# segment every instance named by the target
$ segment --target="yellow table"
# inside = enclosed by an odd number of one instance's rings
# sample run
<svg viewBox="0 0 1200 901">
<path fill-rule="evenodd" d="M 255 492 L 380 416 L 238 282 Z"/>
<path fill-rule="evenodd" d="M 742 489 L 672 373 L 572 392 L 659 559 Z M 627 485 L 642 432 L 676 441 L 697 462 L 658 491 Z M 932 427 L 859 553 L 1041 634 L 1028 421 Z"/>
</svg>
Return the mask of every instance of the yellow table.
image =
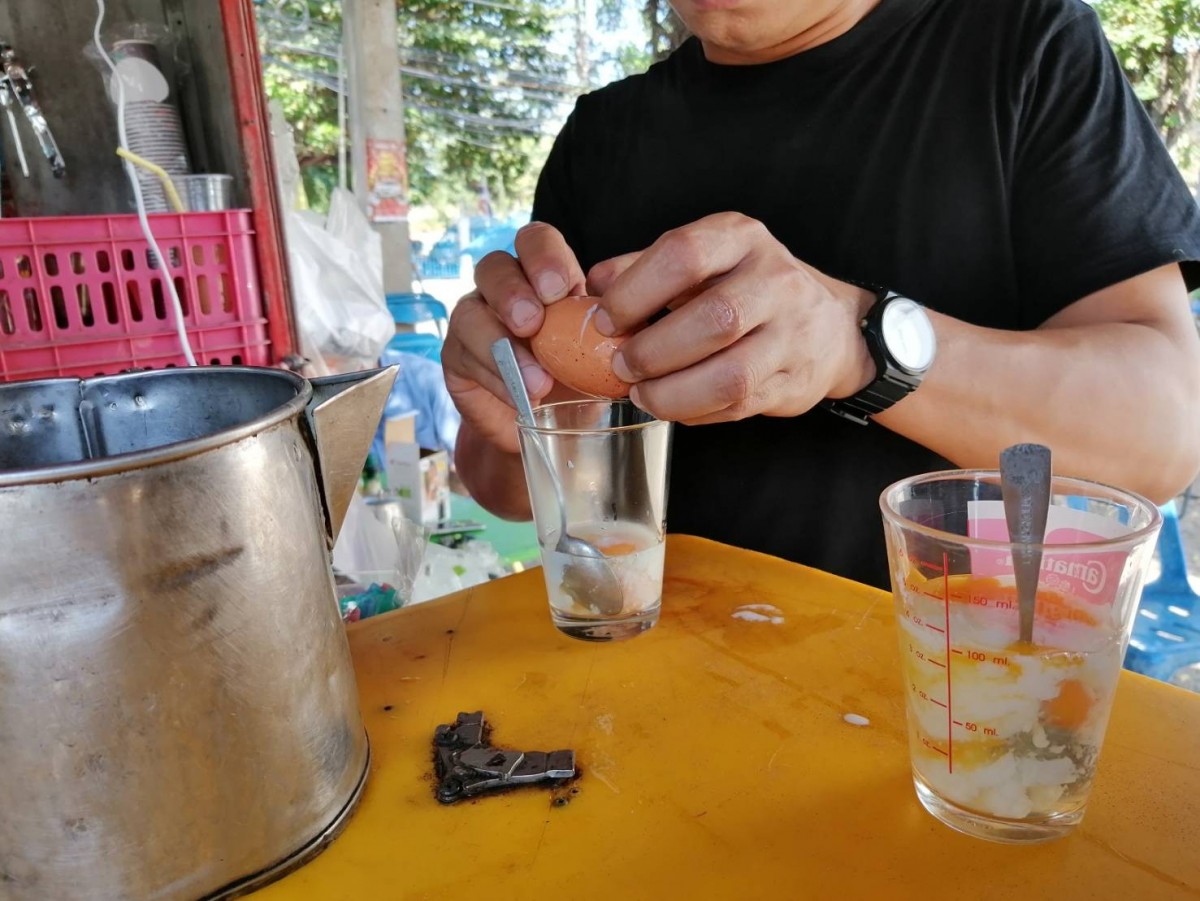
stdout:
<svg viewBox="0 0 1200 901">
<path fill-rule="evenodd" d="M 350 630 L 363 708 L 374 751 L 374 767 L 362 806 L 344 834 L 320 858 L 254 896 L 257 901 L 372 901 L 376 899 L 795 899 L 1157 899 L 1200 898 L 1200 696 L 1124 672 L 1087 817 L 1070 838 L 1032 848 L 997 845 L 959 835 L 924 813 L 914 796 L 908 765 L 897 645 L 890 595 L 812 570 L 693 538 L 671 538 L 663 617 L 657 629 L 623 644 L 589 645 L 559 636 L 550 624 L 539 570 L 360 624 Z M 436 725 L 480 708 L 492 720 L 496 745 L 524 750 L 574 749 L 584 774 L 568 804 L 556 806 L 553 793 L 540 787 L 443 807 L 433 799 L 431 738 Z M 733 619 L 735 608 L 756 602 L 782 608 L 783 624 Z M 847 712 L 869 718 L 868 727 L 846 723 Z"/>
</svg>

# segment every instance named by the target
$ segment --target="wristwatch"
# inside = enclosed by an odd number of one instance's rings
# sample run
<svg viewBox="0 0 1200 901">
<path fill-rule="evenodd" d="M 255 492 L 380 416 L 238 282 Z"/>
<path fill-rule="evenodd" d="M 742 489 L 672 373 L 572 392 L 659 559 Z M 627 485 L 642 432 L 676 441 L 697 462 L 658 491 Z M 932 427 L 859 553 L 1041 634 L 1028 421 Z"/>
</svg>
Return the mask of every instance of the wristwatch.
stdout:
<svg viewBox="0 0 1200 901">
<path fill-rule="evenodd" d="M 879 290 L 875 302 L 861 323 L 863 337 L 876 367 L 876 378 L 860 391 L 850 397 L 825 401 L 826 408 L 835 414 L 862 425 L 868 424 L 869 417 L 885 411 L 917 388 L 932 365 L 936 352 L 936 336 L 931 322 L 924 308 L 914 300 L 889 290 Z"/>
</svg>

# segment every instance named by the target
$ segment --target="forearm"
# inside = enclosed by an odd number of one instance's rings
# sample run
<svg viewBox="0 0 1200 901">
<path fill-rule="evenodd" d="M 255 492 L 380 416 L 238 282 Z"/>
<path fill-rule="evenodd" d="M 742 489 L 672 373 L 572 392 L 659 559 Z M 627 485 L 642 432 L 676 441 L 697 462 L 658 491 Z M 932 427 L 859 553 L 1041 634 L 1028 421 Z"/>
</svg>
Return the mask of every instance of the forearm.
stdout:
<svg viewBox="0 0 1200 901">
<path fill-rule="evenodd" d="M 1010 444 L 1027 441 L 1045 444 L 1054 451 L 1056 473 L 1094 479 L 1140 492 L 1161 503 L 1181 491 L 1196 474 L 1200 444 L 1200 372 L 1191 343 L 1149 325 L 1132 322 L 1111 322 L 1045 328 L 1027 333 L 983 329 L 932 313 L 940 347 L 936 364 L 918 392 L 877 418 L 879 423 L 922 444 L 962 467 L 996 468 L 1000 451 Z"/>
<path fill-rule="evenodd" d="M 529 520 L 531 515 L 528 493 L 520 455 L 506 452 L 479 434 L 468 422 L 464 421 L 458 435 L 455 452 L 456 469 L 466 488 L 477 502 L 495 515 L 507 520 Z"/>
</svg>

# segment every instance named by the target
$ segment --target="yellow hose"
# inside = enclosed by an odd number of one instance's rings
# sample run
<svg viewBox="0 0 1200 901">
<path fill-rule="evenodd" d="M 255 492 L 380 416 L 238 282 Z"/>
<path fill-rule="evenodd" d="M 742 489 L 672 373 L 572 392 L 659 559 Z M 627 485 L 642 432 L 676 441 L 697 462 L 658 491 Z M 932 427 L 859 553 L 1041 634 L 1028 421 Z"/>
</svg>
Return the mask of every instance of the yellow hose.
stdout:
<svg viewBox="0 0 1200 901">
<path fill-rule="evenodd" d="M 116 152 L 118 156 L 152 173 L 161 180 L 168 199 L 176 213 L 183 213 L 187 211 L 178 194 L 174 184 L 168 173 L 157 165 L 123 148 L 118 148 Z"/>
</svg>

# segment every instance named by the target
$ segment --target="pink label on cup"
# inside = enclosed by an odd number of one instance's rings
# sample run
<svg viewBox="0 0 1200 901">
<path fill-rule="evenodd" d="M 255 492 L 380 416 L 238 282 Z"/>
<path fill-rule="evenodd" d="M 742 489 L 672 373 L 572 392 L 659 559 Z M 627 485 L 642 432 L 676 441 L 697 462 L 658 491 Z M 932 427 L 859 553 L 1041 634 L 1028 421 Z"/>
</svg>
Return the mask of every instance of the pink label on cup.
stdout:
<svg viewBox="0 0 1200 901">
<path fill-rule="evenodd" d="M 1082 548 L 1077 551 L 1061 548 L 1043 555 L 1040 573 L 1040 586 L 1096 605 L 1106 605 L 1113 602 L 1128 555 L 1125 551 L 1102 551 L 1092 548 Z M 1048 518 L 1045 545 L 1087 544 L 1124 536 L 1129 533 L 1127 528 L 1109 518 L 1066 507 L 1051 507 Z M 971 502 L 969 509 L 968 535 L 982 540 L 1008 541 L 1009 537 L 1003 505 L 1000 501 Z M 971 552 L 972 573 L 977 576 L 1011 576 L 1013 572 L 1012 555 L 1007 549 L 976 549 Z"/>
</svg>

